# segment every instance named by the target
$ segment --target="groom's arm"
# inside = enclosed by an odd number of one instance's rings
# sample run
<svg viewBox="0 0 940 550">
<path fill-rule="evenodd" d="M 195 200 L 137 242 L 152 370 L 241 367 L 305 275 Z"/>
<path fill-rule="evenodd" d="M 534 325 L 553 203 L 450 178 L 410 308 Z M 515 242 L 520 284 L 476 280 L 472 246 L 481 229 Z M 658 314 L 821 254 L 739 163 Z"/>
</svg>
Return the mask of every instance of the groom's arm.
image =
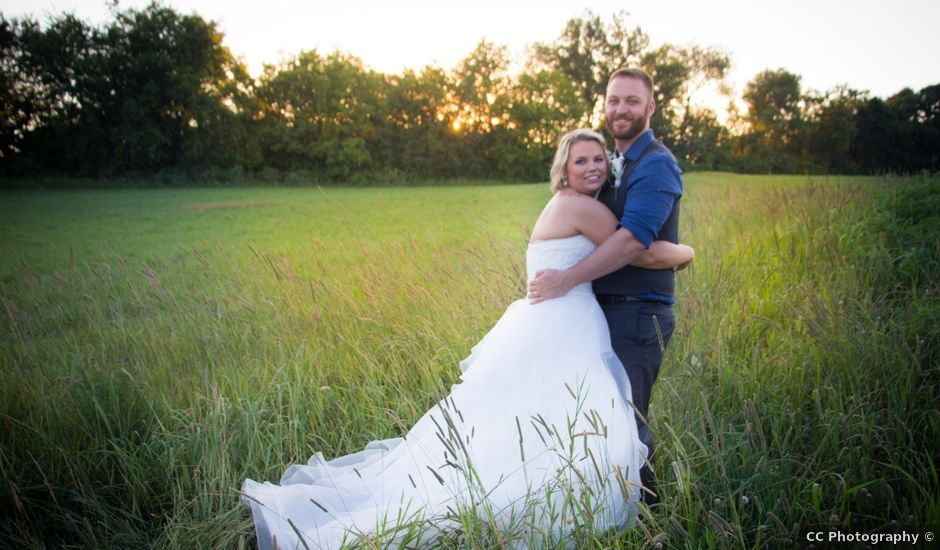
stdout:
<svg viewBox="0 0 940 550">
<path fill-rule="evenodd" d="M 626 266 L 639 257 L 648 248 L 633 235 L 629 229 L 621 227 L 603 242 L 594 252 L 570 269 L 563 271 L 548 269 L 539 271 L 529 285 L 529 296 L 532 304 L 562 296 L 579 284 L 588 282 Z"/>
</svg>

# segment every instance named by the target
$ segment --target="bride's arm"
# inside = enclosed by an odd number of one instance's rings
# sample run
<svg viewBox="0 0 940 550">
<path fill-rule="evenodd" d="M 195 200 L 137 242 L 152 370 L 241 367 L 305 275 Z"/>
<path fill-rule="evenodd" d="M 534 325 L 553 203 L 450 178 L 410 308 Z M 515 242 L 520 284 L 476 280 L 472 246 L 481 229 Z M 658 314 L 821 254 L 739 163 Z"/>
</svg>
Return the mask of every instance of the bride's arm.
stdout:
<svg viewBox="0 0 940 550">
<path fill-rule="evenodd" d="M 668 241 L 657 240 L 653 242 L 649 248 L 630 264 L 634 266 L 649 269 L 664 269 L 673 268 L 682 269 L 686 267 L 693 261 L 695 253 L 694 249 L 688 245 L 680 244 L 675 244 Z"/>
</svg>

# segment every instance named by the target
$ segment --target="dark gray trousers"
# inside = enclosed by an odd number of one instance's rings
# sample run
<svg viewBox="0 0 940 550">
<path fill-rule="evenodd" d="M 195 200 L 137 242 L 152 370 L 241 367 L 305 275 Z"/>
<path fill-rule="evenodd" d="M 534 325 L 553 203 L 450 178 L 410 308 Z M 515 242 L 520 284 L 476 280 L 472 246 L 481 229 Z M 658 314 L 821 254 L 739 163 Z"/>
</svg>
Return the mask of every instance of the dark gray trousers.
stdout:
<svg viewBox="0 0 940 550">
<path fill-rule="evenodd" d="M 650 418 L 649 409 L 652 388 L 658 376 L 665 348 L 669 341 L 675 325 L 675 317 L 672 305 L 652 302 L 627 302 L 620 304 L 601 304 L 611 335 L 612 347 L 625 369 L 631 384 L 633 402 L 638 412 L 637 421 L 639 437 L 648 448 L 651 458 L 654 450 L 654 439 L 647 423 Z M 640 471 L 642 482 L 648 487 L 652 487 L 653 481 L 652 473 L 647 466 Z"/>
</svg>

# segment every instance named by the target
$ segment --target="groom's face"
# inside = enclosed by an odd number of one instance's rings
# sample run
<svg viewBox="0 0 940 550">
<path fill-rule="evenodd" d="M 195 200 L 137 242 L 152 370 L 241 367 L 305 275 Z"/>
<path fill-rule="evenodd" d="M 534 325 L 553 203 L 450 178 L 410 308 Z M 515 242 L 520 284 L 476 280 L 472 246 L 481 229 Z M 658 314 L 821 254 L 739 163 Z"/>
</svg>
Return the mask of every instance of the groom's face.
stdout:
<svg viewBox="0 0 940 550">
<path fill-rule="evenodd" d="M 649 128 L 649 121 L 655 107 L 651 92 L 639 78 L 624 76 L 613 79 L 608 86 L 605 103 L 605 115 L 607 127 L 612 136 L 618 140 L 632 140 Z"/>
</svg>

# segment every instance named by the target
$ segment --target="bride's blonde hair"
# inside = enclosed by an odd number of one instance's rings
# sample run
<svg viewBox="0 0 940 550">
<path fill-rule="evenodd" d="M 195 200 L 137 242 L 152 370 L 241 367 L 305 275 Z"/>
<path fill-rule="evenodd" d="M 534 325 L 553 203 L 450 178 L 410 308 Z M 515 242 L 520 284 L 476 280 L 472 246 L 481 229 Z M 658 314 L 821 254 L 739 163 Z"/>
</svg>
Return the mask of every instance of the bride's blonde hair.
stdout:
<svg viewBox="0 0 940 550">
<path fill-rule="evenodd" d="M 593 141 L 599 144 L 604 151 L 608 166 L 608 174 L 610 169 L 609 162 L 609 156 L 603 136 L 594 130 L 587 128 L 580 128 L 563 135 L 559 142 L 550 171 L 550 181 L 552 193 L 556 193 L 566 186 L 567 182 L 565 178 L 565 168 L 569 158 L 570 149 L 572 144 L 583 141 Z"/>
</svg>

